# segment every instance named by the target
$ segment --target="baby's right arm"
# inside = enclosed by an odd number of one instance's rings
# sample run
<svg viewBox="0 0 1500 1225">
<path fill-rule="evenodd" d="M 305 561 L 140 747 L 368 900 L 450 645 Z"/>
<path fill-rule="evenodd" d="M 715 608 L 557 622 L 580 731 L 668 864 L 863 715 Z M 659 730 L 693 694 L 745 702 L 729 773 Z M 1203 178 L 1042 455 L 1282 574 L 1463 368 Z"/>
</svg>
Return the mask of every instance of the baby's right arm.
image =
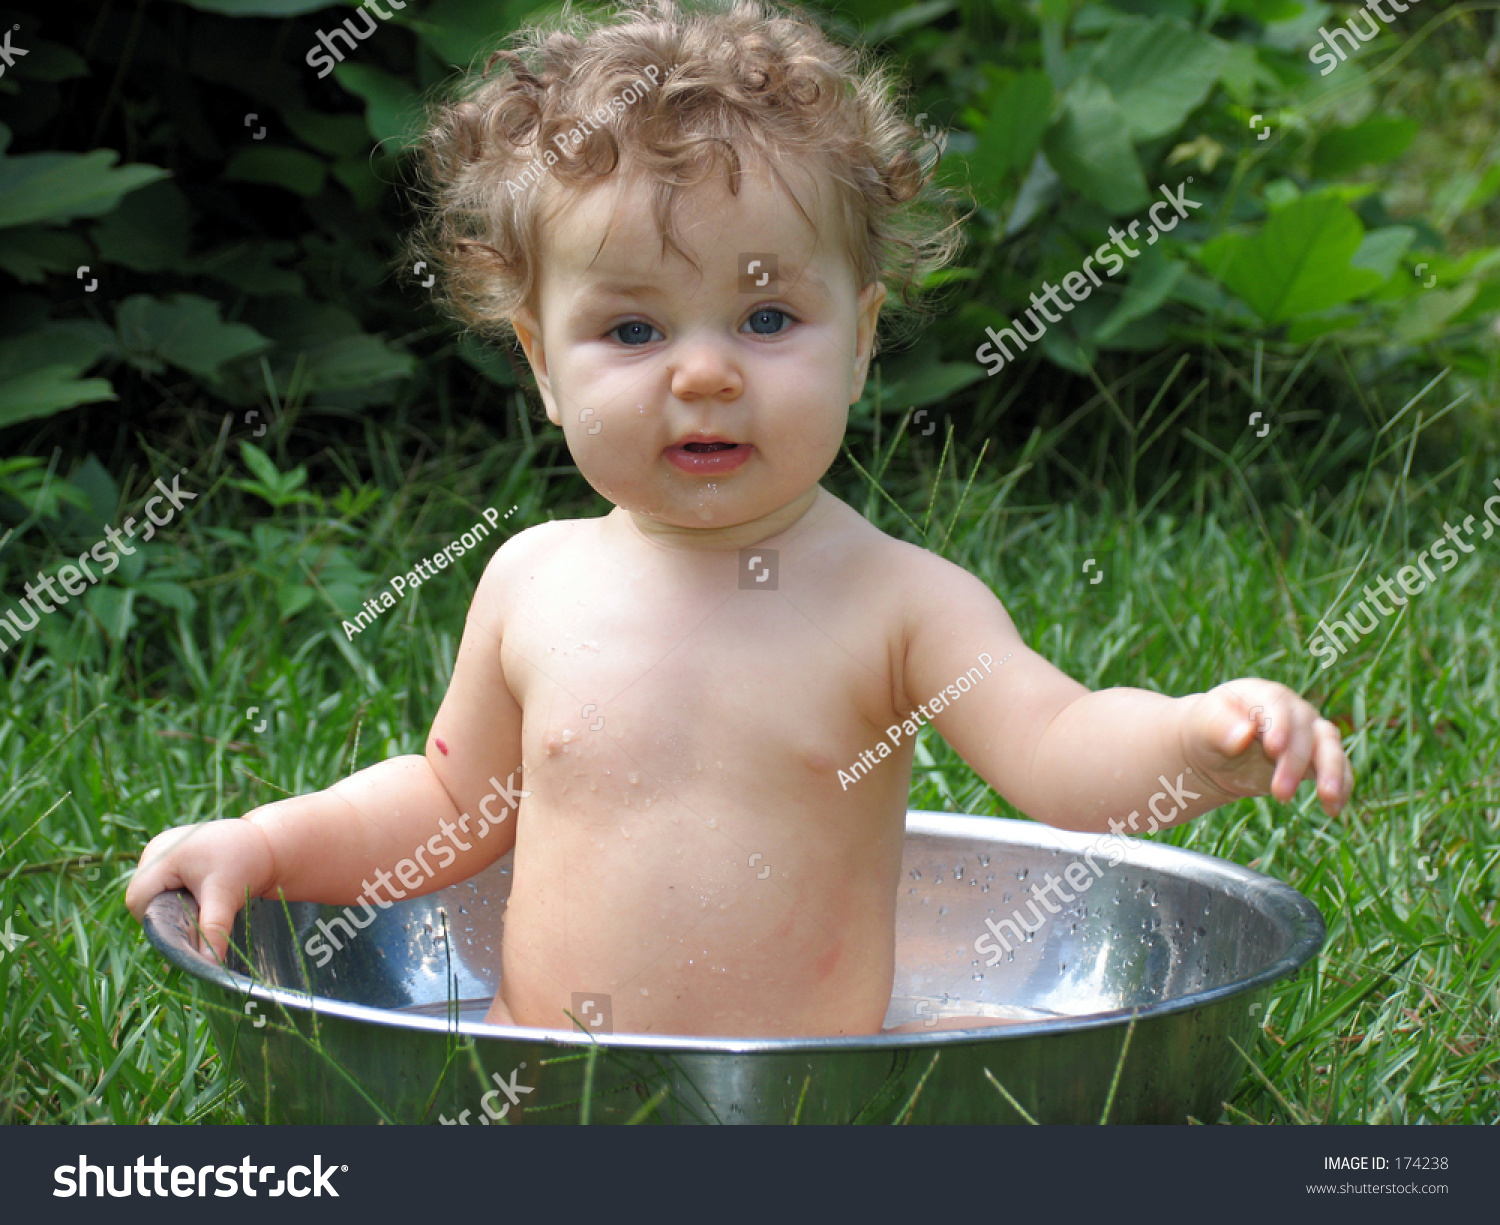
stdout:
<svg viewBox="0 0 1500 1225">
<path fill-rule="evenodd" d="M 505 683 L 500 661 L 503 556 L 515 540 L 492 557 L 471 604 L 452 679 L 429 736 L 427 754 L 395 757 L 355 773 L 324 790 L 263 805 L 238 818 L 174 827 L 149 842 L 127 891 L 126 905 L 139 920 L 150 900 L 162 891 L 186 886 L 200 904 L 199 924 L 213 952 L 223 960 L 233 919 L 248 895 L 349 905 L 363 895 L 376 903 L 432 892 L 473 876 L 512 848 L 516 834 L 515 809 L 505 807 L 520 786 L 521 711 Z M 492 779 L 505 784 L 497 804 Z"/>
</svg>

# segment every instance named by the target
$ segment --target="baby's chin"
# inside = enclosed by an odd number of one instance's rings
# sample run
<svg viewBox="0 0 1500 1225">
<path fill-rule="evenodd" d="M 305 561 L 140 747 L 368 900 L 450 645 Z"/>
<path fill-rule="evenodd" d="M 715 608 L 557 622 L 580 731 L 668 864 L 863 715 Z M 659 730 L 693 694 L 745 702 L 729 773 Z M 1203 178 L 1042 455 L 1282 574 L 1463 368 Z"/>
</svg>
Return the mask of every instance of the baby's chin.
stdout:
<svg viewBox="0 0 1500 1225">
<path fill-rule="evenodd" d="M 596 492 L 621 510 L 665 528 L 708 533 L 743 528 L 773 516 L 802 497 L 800 493 L 794 498 L 747 498 L 724 488 L 722 482 L 716 489 L 703 488 L 696 494 L 666 498 L 627 494 L 617 489 L 612 490 L 590 481 Z"/>
</svg>

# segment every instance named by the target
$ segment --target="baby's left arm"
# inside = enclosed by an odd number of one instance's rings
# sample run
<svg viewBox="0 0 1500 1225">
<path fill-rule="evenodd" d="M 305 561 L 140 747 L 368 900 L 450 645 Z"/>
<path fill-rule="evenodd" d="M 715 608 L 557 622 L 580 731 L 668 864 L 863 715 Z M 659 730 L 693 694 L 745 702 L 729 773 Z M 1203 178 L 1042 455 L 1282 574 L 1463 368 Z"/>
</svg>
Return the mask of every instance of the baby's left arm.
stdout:
<svg viewBox="0 0 1500 1225">
<path fill-rule="evenodd" d="M 911 709 L 927 708 L 934 727 L 993 788 L 1028 816 L 1062 828 L 1092 832 L 1142 832 L 1189 819 L 1236 798 L 1268 793 L 1285 802 L 1305 778 L 1314 778 L 1324 810 L 1335 816 L 1349 798 L 1354 778 L 1336 727 L 1292 689 L 1256 677 L 1233 680 L 1206 692 L 1175 698 L 1125 686 L 1092 693 L 1025 646 L 1001 603 L 978 578 L 930 553 L 908 557 L 915 571 L 904 586 L 912 594 L 906 617 L 905 696 Z M 958 691 L 956 679 L 970 676 L 968 691 Z"/>
</svg>

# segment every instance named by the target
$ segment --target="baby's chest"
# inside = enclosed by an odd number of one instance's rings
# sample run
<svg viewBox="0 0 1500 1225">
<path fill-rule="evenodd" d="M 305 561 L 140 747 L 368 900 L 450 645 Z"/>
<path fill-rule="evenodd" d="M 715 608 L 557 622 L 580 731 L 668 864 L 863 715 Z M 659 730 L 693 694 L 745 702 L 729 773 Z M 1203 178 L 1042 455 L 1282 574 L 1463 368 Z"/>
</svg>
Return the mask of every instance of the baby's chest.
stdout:
<svg viewBox="0 0 1500 1225">
<path fill-rule="evenodd" d="M 671 750 L 673 756 L 785 750 L 842 761 L 849 743 L 861 743 L 869 728 L 890 722 L 892 653 L 888 628 L 873 614 L 831 598 L 795 600 L 774 591 L 752 591 L 716 598 L 702 596 L 653 603 L 596 597 L 532 608 L 520 623 L 507 625 L 505 659 L 506 677 L 522 707 L 527 748 L 546 757 L 585 737 L 602 733 L 634 751 Z"/>
</svg>

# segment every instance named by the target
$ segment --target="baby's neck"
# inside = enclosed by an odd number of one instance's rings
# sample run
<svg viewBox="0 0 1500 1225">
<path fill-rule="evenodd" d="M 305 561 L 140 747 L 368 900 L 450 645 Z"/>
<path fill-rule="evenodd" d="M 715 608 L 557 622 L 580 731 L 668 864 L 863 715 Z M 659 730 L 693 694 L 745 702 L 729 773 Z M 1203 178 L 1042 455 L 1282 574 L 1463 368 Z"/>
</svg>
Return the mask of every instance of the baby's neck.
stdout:
<svg viewBox="0 0 1500 1225">
<path fill-rule="evenodd" d="M 817 505 L 832 498 L 819 486 L 815 486 L 802 496 L 762 517 L 730 526 L 701 528 L 668 524 L 639 513 L 617 507 L 610 517 L 617 518 L 650 543 L 670 549 L 685 550 L 728 551 L 746 548 L 790 531 Z"/>
</svg>

